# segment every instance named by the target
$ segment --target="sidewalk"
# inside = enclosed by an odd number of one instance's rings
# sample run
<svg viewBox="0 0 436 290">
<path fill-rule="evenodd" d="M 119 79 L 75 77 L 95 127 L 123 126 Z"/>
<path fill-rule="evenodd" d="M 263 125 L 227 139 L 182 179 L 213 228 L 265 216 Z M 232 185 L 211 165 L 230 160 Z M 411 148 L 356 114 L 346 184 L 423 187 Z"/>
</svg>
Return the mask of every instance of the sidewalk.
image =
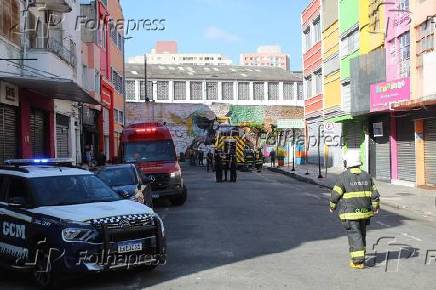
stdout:
<svg viewBox="0 0 436 290">
<path fill-rule="evenodd" d="M 375 181 L 376 184 L 381 196 L 381 203 L 391 207 L 411 210 L 426 217 L 430 216 L 436 218 L 436 190 L 429 190 L 412 187 L 401 186 L 379 181 Z M 274 172 L 281 173 L 310 184 L 318 185 L 329 190 L 332 189 L 336 181 L 338 175 L 343 172 L 343 169 L 339 169 L 329 168 L 326 176 L 324 167 L 321 169 L 323 178 L 318 178 L 318 166 L 310 164 L 300 165 L 296 165 L 296 171 L 292 172 L 290 167 L 270 168 L 268 163 L 263 166 Z"/>
</svg>

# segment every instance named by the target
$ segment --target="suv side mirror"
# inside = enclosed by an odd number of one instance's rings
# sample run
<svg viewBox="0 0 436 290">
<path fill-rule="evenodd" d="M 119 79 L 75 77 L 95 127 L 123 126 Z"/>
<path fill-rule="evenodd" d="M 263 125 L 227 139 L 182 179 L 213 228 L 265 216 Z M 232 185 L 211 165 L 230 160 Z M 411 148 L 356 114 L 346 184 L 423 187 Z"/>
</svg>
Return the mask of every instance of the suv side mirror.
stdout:
<svg viewBox="0 0 436 290">
<path fill-rule="evenodd" d="M 25 207 L 26 203 L 26 201 L 24 197 L 22 197 L 16 196 L 18 197 L 13 197 L 8 199 L 8 202 L 9 206 L 16 208 L 21 208 Z"/>
</svg>

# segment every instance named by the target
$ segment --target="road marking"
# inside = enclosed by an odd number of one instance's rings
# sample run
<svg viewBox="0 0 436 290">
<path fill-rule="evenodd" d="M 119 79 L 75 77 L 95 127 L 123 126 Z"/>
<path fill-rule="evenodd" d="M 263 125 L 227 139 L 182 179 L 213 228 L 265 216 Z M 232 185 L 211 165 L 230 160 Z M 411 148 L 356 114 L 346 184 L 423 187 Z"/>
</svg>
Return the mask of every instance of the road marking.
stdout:
<svg viewBox="0 0 436 290">
<path fill-rule="evenodd" d="M 380 221 L 376 221 L 376 223 L 382 226 L 387 227 L 391 227 L 391 226 Z"/>
<path fill-rule="evenodd" d="M 406 233 L 401 233 L 402 236 L 410 238 L 420 242 L 422 242 L 422 239 L 416 237 L 408 234 Z"/>
</svg>

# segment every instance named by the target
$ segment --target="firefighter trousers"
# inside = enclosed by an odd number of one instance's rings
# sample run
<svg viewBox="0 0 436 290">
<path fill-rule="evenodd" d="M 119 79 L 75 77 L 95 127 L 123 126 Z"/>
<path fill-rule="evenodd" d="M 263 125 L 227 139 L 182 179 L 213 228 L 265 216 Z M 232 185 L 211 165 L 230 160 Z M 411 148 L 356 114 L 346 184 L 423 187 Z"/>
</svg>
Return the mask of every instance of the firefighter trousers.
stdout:
<svg viewBox="0 0 436 290">
<path fill-rule="evenodd" d="M 361 264 L 365 262 L 366 242 L 366 228 L 369 223 L 369 219 L 362 220 L 350 220 L 342 221 L 348 236 L 349 245 L 349 249 L 352 261 L 356 264 Z"/>
</svg>

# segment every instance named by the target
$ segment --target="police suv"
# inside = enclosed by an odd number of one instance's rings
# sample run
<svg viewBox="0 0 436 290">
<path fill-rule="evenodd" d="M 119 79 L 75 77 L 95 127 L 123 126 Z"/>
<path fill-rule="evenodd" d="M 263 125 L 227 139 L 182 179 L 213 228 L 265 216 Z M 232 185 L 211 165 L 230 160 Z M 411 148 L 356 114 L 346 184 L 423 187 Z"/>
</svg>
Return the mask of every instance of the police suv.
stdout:
<svg viewBox="0 0 436 290">
<path fill-rule="evenodd" d="M 10 165 L 0 166 L 0 265 L 15 269 L 31 271 L 36 282 L 41 286 L 46 287 L 50 286 L 58 275 L 63 273 L 101 271 L 140 266 L 151 269 L 166 261 L 166 246 L 164 226 L 158 215 L 145 205 L 122 198 L 92 173 L 88 171 L 72 167 L 69 160 L 39 159 L 41 160 L 10 160 L 5 163 Z"/>
</svg>

